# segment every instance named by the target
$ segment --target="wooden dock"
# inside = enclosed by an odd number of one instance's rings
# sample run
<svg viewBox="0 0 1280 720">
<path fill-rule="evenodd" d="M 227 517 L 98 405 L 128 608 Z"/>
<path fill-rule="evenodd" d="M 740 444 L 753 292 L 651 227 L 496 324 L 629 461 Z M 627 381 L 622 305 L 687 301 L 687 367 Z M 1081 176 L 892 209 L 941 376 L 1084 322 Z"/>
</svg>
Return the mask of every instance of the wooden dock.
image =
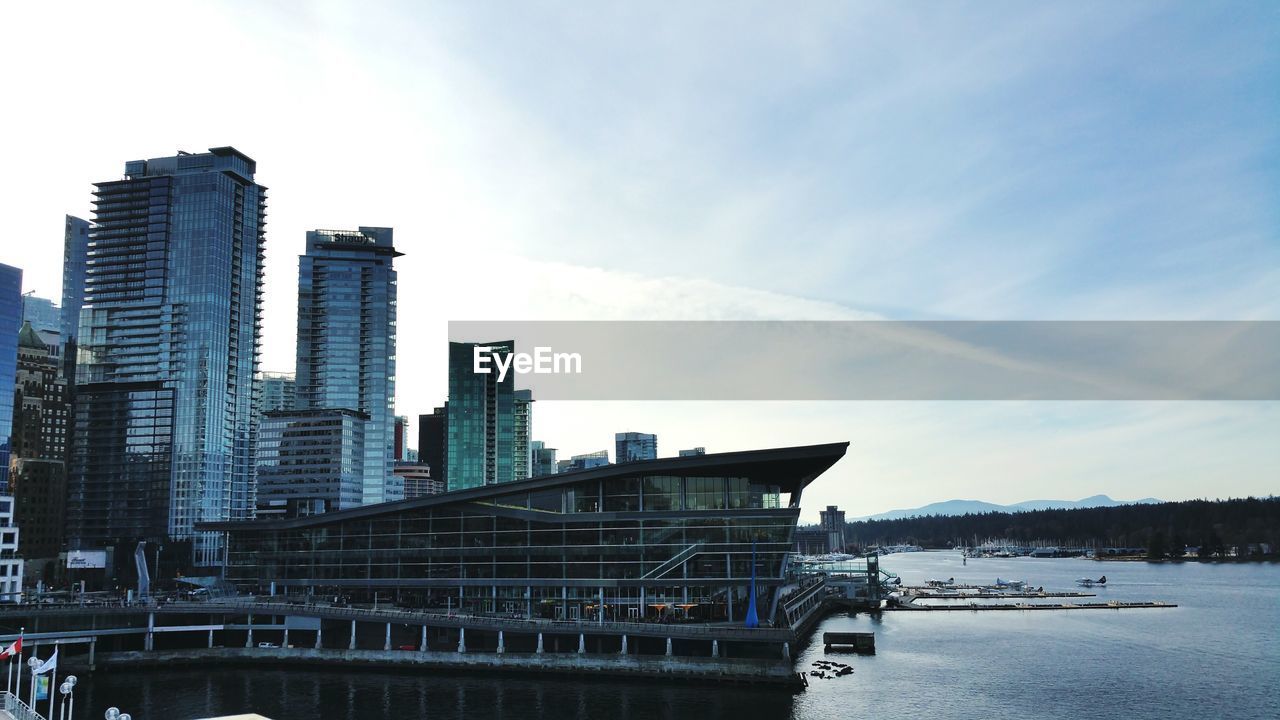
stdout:
<svg viewBox="0 0 1280 720">
<path fill-rule="evenodd" d="M 979 591 L 952 593 L 941 593 L 929 590 L 921 590 L 913 593 L 914 597 L 928 599 L 951 599 L 955 600 L 976 599 L 1031 598 L 1073 598 L 1096 597 L 1096 593 L 1090 593 L 1070 591 L 1049 592 L 1019 591 L 1014 592 L 990 591 Z"/>
<path fill-rule="evenodd" d="M 1176 608 L 1176 604 L 1157 601 L 1151 602 L 1132 602 L 1111 601 L 1107 602 L 1063 603 L 982 603 L 935 605 L 921 605 L 910 602 L 886 606 L 884 610 L 911 611 L 995 611 L 1038 610 L 1066 610 L 1109 609 L 1114 610 L 1148 608 Z"/>
</svg>

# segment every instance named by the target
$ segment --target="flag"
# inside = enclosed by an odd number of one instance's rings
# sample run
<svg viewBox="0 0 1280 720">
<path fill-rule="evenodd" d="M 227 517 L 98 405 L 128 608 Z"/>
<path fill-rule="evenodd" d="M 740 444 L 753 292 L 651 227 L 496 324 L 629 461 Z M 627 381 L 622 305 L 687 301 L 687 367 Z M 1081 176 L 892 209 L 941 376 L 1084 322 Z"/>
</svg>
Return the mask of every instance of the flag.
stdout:
<svg viewBox="0 0 1280 720">
<path fill-rule="evenodd" d="M 0 660 L 8 659 L 21 653 L 22 649 L 22 638 L 18 637 L 11 645 L 0 652 Z"/>
<path fill-rule="evenodd" d="M 56 669 L 57 667 L 58 651 L 56 646 L 53 654 L 32 672 L 38 676 Z"/>
</svg>

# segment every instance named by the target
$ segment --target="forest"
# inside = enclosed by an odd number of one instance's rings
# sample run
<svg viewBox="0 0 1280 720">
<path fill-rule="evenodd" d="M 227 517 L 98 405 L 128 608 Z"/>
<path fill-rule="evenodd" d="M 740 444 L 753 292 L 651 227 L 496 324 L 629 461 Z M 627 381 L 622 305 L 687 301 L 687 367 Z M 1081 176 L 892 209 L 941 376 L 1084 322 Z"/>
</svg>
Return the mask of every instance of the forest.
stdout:
<svg viewBox="0 0 1280 720">
<path fill-rule="evenodd" d="M 1092 508 L 1041 510 L 1011 513 L 995 512 L 954 516 L 926 516 L 901 519 L 853 521 L 846 524 L 845 542 L 855 548 L 913 543 L 930 549 L 979 544 L 988 539 L 1005 539 L 1021 543 L 1067 546 L 1145 548 L 1149 557 L 1181 557 L 1188 546 L 1198 548 L 1200 558 L 1227 557 L 1236 547 L 1240 556 L 1261 554 L 1265 543 L 1273 556 L 1280 547 L 1280 497 L 1216 500 L 1198 500 Z"/>
</svg>

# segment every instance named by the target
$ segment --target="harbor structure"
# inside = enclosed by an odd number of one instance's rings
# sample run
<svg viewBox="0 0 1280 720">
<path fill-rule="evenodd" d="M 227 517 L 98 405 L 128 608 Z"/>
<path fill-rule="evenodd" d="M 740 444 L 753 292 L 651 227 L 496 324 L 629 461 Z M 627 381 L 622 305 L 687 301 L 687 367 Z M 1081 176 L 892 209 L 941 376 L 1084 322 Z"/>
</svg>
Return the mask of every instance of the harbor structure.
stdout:
<svg viewBox="0 0 1280 720">
<path fill-rule="evenodd" d="M 124 178 L 95 184 L 95 212 L 85 256 L 84 287 L 76 340 L 75 416 L 68 473 L 67 526 L 71 548 L 90 550 L 149 541 L 164 545 L 181 565 L 218 566 L 224 558 L 220 534 L 195 531 L 197 522 L 251 519 L 252 515 L 257 410 L 253 379 L 258 369 L 267 189 L 255 181 L 256 162 L 230 146 L 125 163 Z"/>
</svg>

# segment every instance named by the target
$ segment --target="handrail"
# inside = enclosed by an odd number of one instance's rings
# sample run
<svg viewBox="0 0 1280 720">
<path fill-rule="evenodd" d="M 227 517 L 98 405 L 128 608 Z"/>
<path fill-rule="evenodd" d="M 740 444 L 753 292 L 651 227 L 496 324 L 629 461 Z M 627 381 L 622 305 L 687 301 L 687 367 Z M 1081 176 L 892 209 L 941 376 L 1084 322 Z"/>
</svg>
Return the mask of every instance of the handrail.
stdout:
<svg viewBox="0 0 1280 720">
<path fill-rule="evenodd" d="M 44 716 L 35 711 L 24 701 L 17 697 L 10 691 L 0 691 L 4 699 L 4 709 L 16 720 L 45 720 Z"/>
<path fill-rule="evenodd" d="M 704 542 L 697 542 L 690 545 L 672 557 L 649 572 L 643 575 L 641 579 L 655 579 L 660 578 L 675 567 L 697 554 L 703 546 Z"/>
</svg>

